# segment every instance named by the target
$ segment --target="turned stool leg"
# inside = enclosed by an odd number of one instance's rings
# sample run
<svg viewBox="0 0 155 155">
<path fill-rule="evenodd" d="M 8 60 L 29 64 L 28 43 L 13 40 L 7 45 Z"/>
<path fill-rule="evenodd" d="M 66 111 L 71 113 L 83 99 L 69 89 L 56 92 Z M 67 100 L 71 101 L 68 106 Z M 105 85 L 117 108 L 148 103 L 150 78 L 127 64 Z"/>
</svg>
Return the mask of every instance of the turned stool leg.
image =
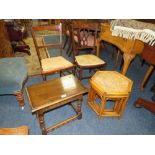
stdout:
<svg viewBox="0 0 155 155">
<path fill-rule="evenodd" d="M 42 131 L 42 135 L 47 135 L 47 131 L 45 126 L 44 115 L 43 113 L 39 112 L 38 113 L 37 111 L 36 116 L 39 122 L 40 127 Z"/>
<path fill-rule="evenodd" d="M 16 92 L 16 97 L 18 102 L 21 107 L 22 110 L 24 110 L 24 100 L 23 95 L 21 90 Z"/>
<path fill-rule="evenodd" d="M 78 115 L 78 119 L 81 119 L 82 117 L 81 107 L 82 103 L 82 95 L 78 101 L 77 108 Z"/>
</svg>

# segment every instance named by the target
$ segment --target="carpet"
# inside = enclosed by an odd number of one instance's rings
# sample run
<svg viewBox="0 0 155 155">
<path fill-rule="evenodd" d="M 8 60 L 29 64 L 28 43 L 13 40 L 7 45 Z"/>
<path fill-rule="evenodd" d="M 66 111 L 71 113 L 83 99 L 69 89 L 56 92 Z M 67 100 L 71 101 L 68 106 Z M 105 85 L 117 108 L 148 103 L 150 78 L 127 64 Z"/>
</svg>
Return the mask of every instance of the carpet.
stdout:
<svg viewBox="0 0 155 155">
<path fill-rule="evenodd" d="M 155 121 L 155 115 L 143 108 L 135 108 L 133 104 L 138 97 L 142 97 L 150 100 L 153 94 L 150 89 L 154 82 L 155 72 L 151 76 L 143 92 L 140 92 L 140 84 L 149 66 L 145 64 L 142 68 L 140 59 L 137 55 L 136 57 L 130 66 L 127 73 L 127 77 L 128 77 L 134 81 L 132 90 L 131 95 L 128 102 L 121 120 L 110 118 L 99 119 L 92 109 L 87 107 L 87 94 L 83 96 L 82 109 L 83 116 L 81 120 L 77 120 L 72 122 L 57 129 L 49 133 L 49 135 L 155 135 L 155 126 L 154 128 Z M 40 135 L 41 133 L 39 125 L 37 120 L 35 114 L 32 114 L 29 105 L 26 94 L 24 91 L 25 107 L 24 111 L 21 110 L 15 97 L 13 96 L 0 96 L 0 127 L 16 127 L 21 125 L 25 125 L 29 126 L 29 135 Z M 46 127 L 48 127 L 54 123 L 61 120 L 66 118 L 72 115 L 73 113 L 72 109 L 67 105 L 59 108 L 45 114 Z M 114 68 L 116 57 L 116 52 L 114 59 L 111 59 L 111 54 L 108 53 L 101 49 L 100 56 L 103 60 L 107 62 L 106 70 L 115 70 L 121 72 L 118 68 Z M 42 81 L 42 78 L 39 74 L 38 76 L 33 76 L 28 79 L 26 86 L 28 86 Z M 47 77 L 47 80 L 49 80 L 60 76 L 56 74 Z M 84 80 L 81 82 L 85 85 L 89 85 L 89 80 Z M 109 51 L 112 51 L 109 45 Z M 64 53 L 66 56 L 67 58 L 67 53 Z M 121 60 L 120 58 L 119 63 L 120 65 Z"/>
</svg>

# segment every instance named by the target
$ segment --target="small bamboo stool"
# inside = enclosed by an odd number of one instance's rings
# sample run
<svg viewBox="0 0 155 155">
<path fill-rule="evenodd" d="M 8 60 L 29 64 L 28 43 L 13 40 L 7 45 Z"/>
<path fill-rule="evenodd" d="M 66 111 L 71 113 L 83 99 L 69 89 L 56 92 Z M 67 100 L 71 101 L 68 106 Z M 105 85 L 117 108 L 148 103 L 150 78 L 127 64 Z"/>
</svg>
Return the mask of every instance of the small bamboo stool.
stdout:
<svg viewBox="0 0 155 155">
<path fill-rule="evenodd" d="M 120 119 L 124 110 L 130 94 L 132 87 L 133 82 L 129 79 L 123 75 L 115 71 L 97 71 L 93 76 L 90 81 L 90 88 L 88 94 L 88 99 L 87 103 L 96 113 L 99 117 L 106 116 L 115 117 L 119 117 Z M 114 101 L 114 105 L 112 109 L 109 109 L 105 108 L 106 104 L 106 101 Z M 101 103 L 97 104 L 96 100 L 99 99 L 101 100 Z"/>
</svg>

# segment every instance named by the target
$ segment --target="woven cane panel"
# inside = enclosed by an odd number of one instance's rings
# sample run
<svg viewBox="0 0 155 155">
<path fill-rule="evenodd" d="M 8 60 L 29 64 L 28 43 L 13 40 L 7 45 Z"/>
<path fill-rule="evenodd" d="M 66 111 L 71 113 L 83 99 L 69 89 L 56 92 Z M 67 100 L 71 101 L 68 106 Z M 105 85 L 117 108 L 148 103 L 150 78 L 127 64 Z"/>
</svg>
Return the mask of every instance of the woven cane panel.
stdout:
<svg viewBox="0 0 155 155">
<path fill-rule="evenodd" d="M 108 94 L 122 94 L 127 93 L 131 91 L 132 83 L 132 81 L 123 75 L 117 72 L 113 71 L 99 71 L 97 72 L 96 72 L 94 76 L 93 76 L 91 81 L 100 89 L 98 90 L 103 90 L 103 92 L 106 92 Z"/>
<path fill-rule="evenodd" d="M 52 71 L 59 70 L 71 67 L 73 66 L 73 64 L 61 56 L 57 56 L 57 57 L 48 58 L 44 59 L 41 60 L 42 66 L 44 72 L 48 71 Z"/>
<path fill-rule="evenodd" d="M 103 60 L 96 56 L 91 54 L 86 54 L 88 55 L 80 55 L 75 57 L 77 63 L 81 66 L 90 66 L 93 65 L 91 66 L 96 65 L 101 65 L 106 63 L 103 61 Z"/>
</svg>

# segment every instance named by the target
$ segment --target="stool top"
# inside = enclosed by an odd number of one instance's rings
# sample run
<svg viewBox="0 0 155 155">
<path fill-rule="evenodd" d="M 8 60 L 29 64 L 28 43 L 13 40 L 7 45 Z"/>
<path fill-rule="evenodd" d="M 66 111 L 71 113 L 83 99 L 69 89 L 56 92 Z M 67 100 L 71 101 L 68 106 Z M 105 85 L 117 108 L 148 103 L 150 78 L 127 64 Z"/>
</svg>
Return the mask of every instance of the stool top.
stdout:
<svg viewBox="0 0 155 155">
<path fill-rule="evenodd" d="M 91 79 L 91 84 L 95 85 L 97 89 L 98 88 L 101 92 L 104 92 L 108 94 L 122 94 L 126 93 L 131 92 L 133 81 L 129 79 L 125 76 L 115 71 L 97 71 L 93 76 Z"/>
</svg>

